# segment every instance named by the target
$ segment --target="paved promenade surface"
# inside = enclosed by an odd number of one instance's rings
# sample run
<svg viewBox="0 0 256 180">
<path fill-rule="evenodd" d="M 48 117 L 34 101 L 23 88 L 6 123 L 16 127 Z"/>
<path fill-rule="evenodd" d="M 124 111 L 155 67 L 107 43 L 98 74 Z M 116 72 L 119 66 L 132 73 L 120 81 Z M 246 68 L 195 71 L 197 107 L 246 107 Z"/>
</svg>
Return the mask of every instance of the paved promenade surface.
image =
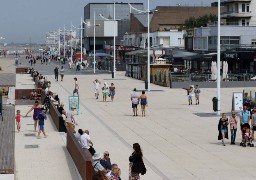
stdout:
<svg viewBox="0 0 256 180">
<path fill-rule="evenodd" d="M 63 82 L 54 82 L 54 75 L 47 75 L 48 79 L 52 82 L 51 90 L 59 94 L 61 101 L 65 104 L 65 108 L 68 108 L 68 96 L 72 95 L 74 84 L 73 78 L 77 76 L 80 87 L 80 106 L 79 115 L 74 116 L 79 125 L 76 128 L 88 129 L 96 151 L 100 152 L 109 151 L 112 163 L 117 163 L 122 171 L 122 179 L 128 179 L 128 158 L 132 152 L 132 144 L 136 142 L 140 143 L 144 154 L 144 159 L 148 171 L 146 175 L 142 176 L 141 180 L 180 179 L 256 179 L 255 170 L 255 164 L 256 148 L 247 147 L 243 148 L 238 145 L 241 138 L 241 133 L 237 131 L 237 145 L 232 146 L 228 144 L 224 147 L 217 139 L 218 132 L 217 127 L 219 117 L 212 112 L 212 97 L 217 95 L 216 89 L 201 89 L 200 105 L 196 105 L 188 106 L 185 90 L 179 89 L 170 89 L 170 88 L 151 85 L 151 90 L 161 90 L 157 91 L 146 92 L 150 104 L 147 108 L 146 117 L 142 117 L 140 112 L 138 117 L 132 117 L 132 112 L 130 98 L 130 94 L 133 88 L 144 89 L 144 82 L 125 77 L 123 73 L 118 72 L 116 80 L 111 80 L 110 74 L 84 75 L 65 75 Z M 50 136 L 46 139 L 42 139 L 38 140 L 34 137 L 25 137 L 22 133 L 16 134 L 25 140 L 29 144 L 40 143 L 39 149 L 33 149 L 29 156 L 24 156 L 24 148 L 25 142 L 21 145 L 17 144 L 23 142 L 16 137 L 16 152 L 16 160 L 18 173 L 18 177 L 32 176 L 36 179 L 76 179 L 75 171 L 66 150 L 62 139 L 52 126 L 52 124 L 49 119 L 46 123 L 47 132 Z M 102 102 L 102 96 L 98 101 L 94 97 L 94 93 L 93 80 L 97 78 L 102 82 L 114 83 L 116 87 L 116 96 L 114 102 Z M 235 88 L 226 88 L 221 90 L 222 100 L 221 108 L 223 112 L 231 112 L 232 92 L 241 92 L 243 89 Z M 29 124 L 34 122 L 30 119 L 22 119 L 22 130 L 28 132 L 34 128 Z M 60 172 L 67 173 L 66 178 L 53 178 L 56 169 Z M 29 107 L 24 106 L 21 112 L 25 112 Z M 60 162 L 53 161 L 53 158 L 57 158 Z M 51 177 L 46 172 L 51 173 Z M 25 168 L 22 169 L 24 163 Z"/>
</svg>

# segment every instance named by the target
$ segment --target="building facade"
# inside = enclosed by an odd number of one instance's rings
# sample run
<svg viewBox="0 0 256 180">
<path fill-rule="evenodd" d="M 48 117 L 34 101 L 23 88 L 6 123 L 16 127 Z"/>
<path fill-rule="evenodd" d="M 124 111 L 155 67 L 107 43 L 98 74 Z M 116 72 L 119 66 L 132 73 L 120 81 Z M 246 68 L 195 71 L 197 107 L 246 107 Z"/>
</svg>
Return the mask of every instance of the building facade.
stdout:
<svg viewBox="0 0 256 180">
<path fill-rule="evenodd" d="M 223 11 L 221 14 L 221 18 L 226 20 L 226 25 L 230 25 L 247 26 L 256 26 L 256 10 L 255 12 L 256 6 L 256 1 L 252 0 L 221 0 L 221 3 L 223 7 L 224 5 Z"/>
</svg>

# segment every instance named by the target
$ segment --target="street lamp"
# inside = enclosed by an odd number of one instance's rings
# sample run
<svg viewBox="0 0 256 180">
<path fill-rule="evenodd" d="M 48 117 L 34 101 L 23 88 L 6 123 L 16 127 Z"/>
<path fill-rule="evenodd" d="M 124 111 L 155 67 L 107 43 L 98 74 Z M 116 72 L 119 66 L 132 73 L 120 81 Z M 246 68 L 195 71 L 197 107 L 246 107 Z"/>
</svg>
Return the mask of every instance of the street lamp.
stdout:
<svg viewBox="0 0 256 180">
<path fill-rule="evenodd" d="M 149 0 L 148 1 L 148 7 L 147 11 L 142 11 L 135 8 L 129 3 L 128 3 L 130 7 L 140 13 L 147 13 L 148 24 L 147 33 L 147 84 L 145 90 L 146 88 L 149 92 L 150 90 L 150 23 L 149 19 L 150 21 L 149 14 L 151 13 L 149 7 Z M 157 11 L 156 9 L 155 11 Z"/>
<path fill-rule="evenodd" d="M 96 53 L 96 48 L 95 45 L 96 47 L 95 41 L 96 43 L 95 38 L 95 30 L 96 26 L 100 26 L 100 24 L 96 24 L 95 21 L 95 10 L 94 13 L 94 22 L 93 26 L 94 30 L 94 63 L 93 61 L 94 67 L 94 74 L 95 72 L 96 57 L 95 55 Z M 83 22 L 86 26 L 87 24 L 87 27 L 92 27 L 90 24 L 83 21 L 81 17 L 81 55 L 82 53 L 82 33 L 83 27 L 82 29 Z M 82 61 L 82 55 L 81 57 L 81 63 Z"/>
<path fill-rule="evenodd" d="M 221 99 L 220 92 L 220 23 L 221 25 L 220 20 L 220 0 L 218 0 L 218 40 L 217 55 L 217 70 L 218 68 L 217 73 L 217 88 L 218 104 L 217 115 L 220 115 L 221 111 L 221 101 L 220 97 Z"/>
<path fill-rule="evenodd" d="M 114 40 L 113 45 L 113 51 L 114 49 L 113 54 L 113 71 L 112 78 L 115 78 L 116 68 L 116 36 L 115 38 L 116 34 L 116 20 L 117 22 L 115 15 L 115 1 L 114 3 L 114 20 L 113 18 L 114 24 L 114 34 L 113 38 L 114 38 L 113 42 Z M 104 15 L 100 14 L 100 17 L 105 20 L 110 21 L 113 19 L 108 19 L 103 16 Z"/>
</svg>

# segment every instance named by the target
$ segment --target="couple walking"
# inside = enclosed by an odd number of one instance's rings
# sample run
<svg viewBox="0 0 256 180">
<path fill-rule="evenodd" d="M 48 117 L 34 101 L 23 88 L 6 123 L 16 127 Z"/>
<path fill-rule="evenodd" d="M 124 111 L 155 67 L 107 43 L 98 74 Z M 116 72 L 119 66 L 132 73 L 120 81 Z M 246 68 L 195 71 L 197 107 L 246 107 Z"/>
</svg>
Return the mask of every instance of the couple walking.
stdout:
<svg viewBox="0 0 256 180">
<path fill-rule="evenodd" d="M 142 117 L 144 116 L 145 118 L 145 108 L 147 104 L 148 106 L 147 97 L 145 94 L 145 91 L 142 91 L 142 93 L 139 97 L 139 93 L 138 95 L 137 91 L 135 87 L 131 95 L 131 97 L 133 112 L 133 116 L 138 116 L 137 110 L 138 112 L 138 107 L 137 107 L 140 102 L 141 105 Z"/>
</svg>

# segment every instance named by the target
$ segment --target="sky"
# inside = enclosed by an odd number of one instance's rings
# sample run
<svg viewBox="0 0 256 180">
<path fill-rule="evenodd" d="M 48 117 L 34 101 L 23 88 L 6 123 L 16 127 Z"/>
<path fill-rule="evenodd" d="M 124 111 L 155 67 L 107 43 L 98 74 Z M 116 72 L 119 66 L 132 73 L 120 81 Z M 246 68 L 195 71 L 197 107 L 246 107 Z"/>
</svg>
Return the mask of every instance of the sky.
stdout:
<svg viewBox="0 0 256 180">
<path fill-rule="evenodd" d="M 83 9 L 86 4 L 91 3 L 110 3 L 115 1 L 112 0 L 0 0 L 0 37 L 4 37 L 4 40 L 0 39 L 0 43 L 45 43 L 45 36 L 46 32 L 58 30 L 58 28 L 69 27 L 72 21 L 74 26 L 78 27 L 80 23 L 80 19 L 83 15 Z M 176 6 L 177 4 L 194 6 L 195 5 L 211 5 L 209 4 L 215 0 L 150 0 L 150 8 L 152 9 L 158 6 Z M 116 0 L 115 2 L 132 3 L 144 3 L 145 10 L 147 8 L 147 4 L 148 0 Z"/>
</svg>

